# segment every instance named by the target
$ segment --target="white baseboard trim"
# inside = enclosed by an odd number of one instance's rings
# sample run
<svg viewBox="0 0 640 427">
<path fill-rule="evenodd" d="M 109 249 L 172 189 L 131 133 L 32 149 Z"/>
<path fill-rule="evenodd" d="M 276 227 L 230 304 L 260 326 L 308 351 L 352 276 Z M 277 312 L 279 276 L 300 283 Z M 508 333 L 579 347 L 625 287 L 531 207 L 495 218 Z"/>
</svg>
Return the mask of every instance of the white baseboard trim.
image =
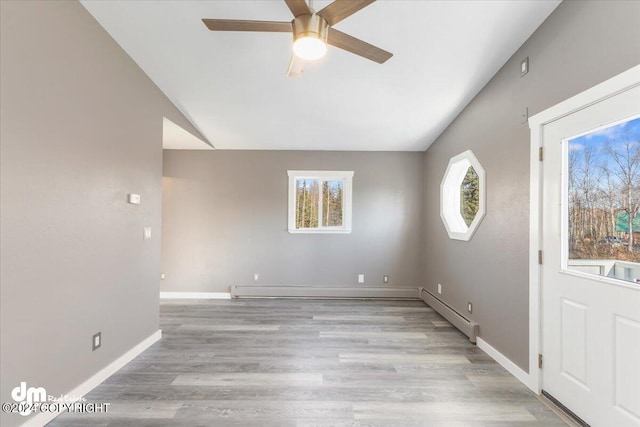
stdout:
<svg viewBox="0 0 640 427">
<path fill-rule="evenodd" d="M 533 383 L 530 375 L 523 370 L 501 353 L 481 338 L 477 337 L 477 346 L 492 358 L 526 386 L 537 394 L 538 392 Z"/>
<path fill-rule="evenodd" d="M 79 398 L 84 396 L 136 357 L 161 338 L 161 330 L 159 329 L 148 337 L 143 340 L 139 343 L 81 384 L 74 389 L 65 394 L 67 395 Z M 58 416 L 60 413 L 39 412 L 22 424 L 22 427 L 40 427 L 44 426 Z"/>
<path fill-rule="evenodd" d="M 160 292 L 160 299 L 231 299 L 231 294 L 223 292 Z"/>
</svg>

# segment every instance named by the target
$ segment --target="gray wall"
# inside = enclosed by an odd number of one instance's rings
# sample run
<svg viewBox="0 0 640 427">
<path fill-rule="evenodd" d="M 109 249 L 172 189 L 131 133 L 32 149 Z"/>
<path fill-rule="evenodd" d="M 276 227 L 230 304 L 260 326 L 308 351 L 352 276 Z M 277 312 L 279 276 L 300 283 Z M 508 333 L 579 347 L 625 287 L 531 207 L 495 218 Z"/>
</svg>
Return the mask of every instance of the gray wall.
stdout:
<svg viewBox="0 0 640 427">
<path fill-rule="evenodd" d="M 162 115 L 192 131 L 196 131 L 78 2 L 0 2 L 0 6 L 1 175 L 1 402 L 11 401 L 10 390 L 24 380 L 30 386 L 43 386 L 51 396 L 67 393 L 158 329 L 158 300 L 160 253 L 162 144 Z M 10 427 L 26 421 L 22 416 L 2 413 L 0 425 Z M 137 207 L 126 203 L 127 192 L 141 193 L 143 203 Z M 103 347 L 92 353 L 91 336 L 102 330 Z M 152 226 L 155 233 L 150 241 L 142 241 L 143 226 Z"/>
<path fill-rule="evenodd" d="M 258 284 L 357 286 L 357 274 L 365 273 L 365 286 L 382 286 L 382 275 L 390 275 L 389 286 L 416 287 L 420 284 L 421 225 L 423 188 L 421 180 L 423 153 L 272 151 L 215 151 L 211 152 L 164 150 L 162 270 L 167 277 L 161 284 L 161 291 L 228 292 L 231 284 L 253 284 L 253 272 L 261 274 Z M 287 170 L 353 170 L 353 227 L 351 234 L 290 234 L 287 230 Z"/>
<path fill-rule="evenodd" d="M 425 203 L 423 224 L 425 253 L 423 274 L 425 287 L 435 293 L 438 282 L 443 285 L 442 299 L 461 312 L 466 312 L 466 303 L 471 300 L 474 304 L 473 319 L 479 323 L 481 337 L 526 371 L 528 367 L 528 314 L 529 153 L 530 137 L 528 125 L 519 123 L 521 111 L 528 106 L 531 116 L 640 63 L 640 2 L 586 1 L 564 1 L 426 152 L 424 164 Z M 450 157 L 471 148 L 487 172 L 487 214 L 471 242 L 449 240 L 439 215 L 439 186 Z M 520 61 L 529 56 L 530 72 L 520 79 Z"/>
</svg>

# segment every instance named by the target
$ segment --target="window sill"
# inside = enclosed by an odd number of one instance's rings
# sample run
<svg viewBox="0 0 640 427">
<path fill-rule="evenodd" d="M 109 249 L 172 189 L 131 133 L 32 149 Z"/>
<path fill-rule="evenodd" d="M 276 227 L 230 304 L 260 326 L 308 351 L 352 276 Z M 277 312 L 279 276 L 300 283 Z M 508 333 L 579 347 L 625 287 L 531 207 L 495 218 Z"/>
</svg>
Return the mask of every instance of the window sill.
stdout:
<svg viewBox="0 0 640 427">
<path fill-rule="evenodd" d="M 351 233 L 351 229 L 288 229 L 288 232 L 292 234 L 347 234 Z"/>
</svg>

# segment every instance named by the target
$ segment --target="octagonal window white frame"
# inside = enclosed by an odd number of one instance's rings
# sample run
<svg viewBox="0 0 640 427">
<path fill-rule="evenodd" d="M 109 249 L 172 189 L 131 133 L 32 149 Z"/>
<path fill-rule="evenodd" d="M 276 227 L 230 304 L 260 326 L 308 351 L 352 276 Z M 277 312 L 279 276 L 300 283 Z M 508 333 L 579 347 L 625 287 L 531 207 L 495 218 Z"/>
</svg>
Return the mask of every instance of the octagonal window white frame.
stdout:
<svg viewBox="0 0 640 427">
<path fill-rule="evenodd" d="M 468 150 L 451 158 L 440 186 L 440 215 L 447 232 L 450 239 L 469 241 L 472 237 L 485 215 L 486 211 L 486 184 L 485 171 L 471 150 Z M 461 200 L 460 189 L 469 167 L 473 167 L 479 179 L 479 202 L 478 211 L 471 224 L 468 227 L 461 213 Z"/>
</svg>

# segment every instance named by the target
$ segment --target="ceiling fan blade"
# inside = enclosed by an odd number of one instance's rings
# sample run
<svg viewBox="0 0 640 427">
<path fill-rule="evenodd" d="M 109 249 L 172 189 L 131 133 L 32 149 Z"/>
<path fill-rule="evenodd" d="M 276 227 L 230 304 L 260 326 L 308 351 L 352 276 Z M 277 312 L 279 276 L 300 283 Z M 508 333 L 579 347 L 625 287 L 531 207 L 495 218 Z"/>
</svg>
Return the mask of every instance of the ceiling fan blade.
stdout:
<svg viewBox="0 0 640 427">
<path fill-rule="evenodd" d="M 218 19 L 201 19 L 210 31 L 246 31 L 269 32 L 291 32 L 292 30 L 291 22 L 263 21 L 239 20 Z"/>
<path fill-rule="evenodd" d="M 301 77 L 304 70 L 305 61 L 294 54 L 292 54 L 291 60 L 288 68 L 287 75 L 289 77 Z"/>
<path fill-rule="evenodd" d="M 355 13 L 374 2 L 376 0 L 336 0 L 318 12 L 318 14 L 324 18 L 330 26 L 334 25 Z"/>
<path fill-rule="evenodd" d="M 295 17 L 308 14 L 309 15 L 312 13 L 308 5 L 305 0 L 285 0 L 285 2 Z"/>
<path fill-rule="evenodd" d="M 393 54 L 368 43 L 332 28 L 329 28 L 327 43 L 331 45 L 355 54 L 381 64 L 385 62 L 394 55 Z"/>
</svg>

